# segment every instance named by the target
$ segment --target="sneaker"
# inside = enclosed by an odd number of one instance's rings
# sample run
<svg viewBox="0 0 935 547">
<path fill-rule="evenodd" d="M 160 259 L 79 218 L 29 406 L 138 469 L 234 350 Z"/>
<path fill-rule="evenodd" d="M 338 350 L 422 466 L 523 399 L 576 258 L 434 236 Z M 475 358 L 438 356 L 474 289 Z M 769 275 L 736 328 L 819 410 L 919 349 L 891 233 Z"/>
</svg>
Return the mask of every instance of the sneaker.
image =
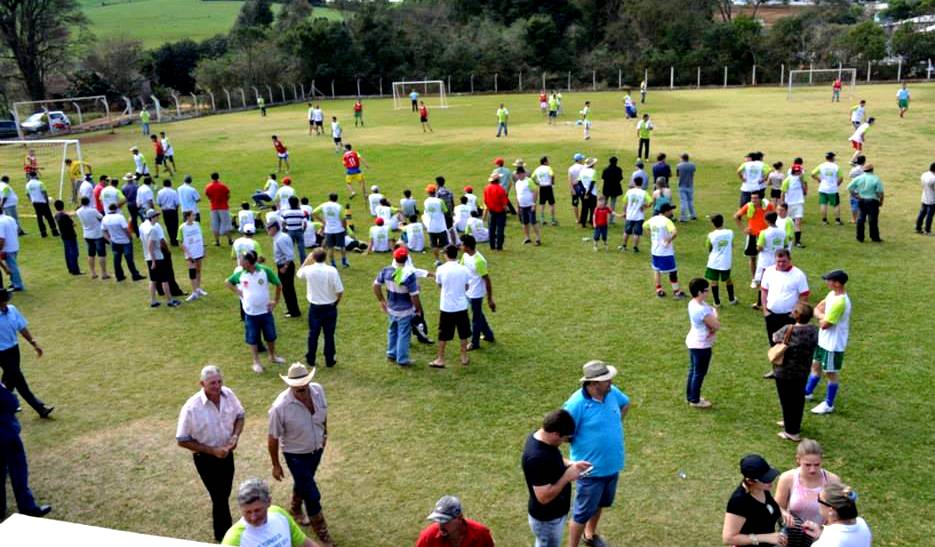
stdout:
<svg viewBox="0 0 935 547">
<path fill-rule="evenodd" d="M 265 370 L 265 368 L 260 363 L 256 362 L 254 362 L 252 366 L 252 370 L 257 374 L 262 374 Z"/>
<path fill-rule="evenodd" d="M 835 220 L 836 224 L 844 226 L 843 225 L 843 223 L 840 218 L 839 218 Z"/>
<path fill-rule="evenodd" d="M 342 266 L 345 268 L 349 268 L 350 266 L 348 262 L 349 261 L 343 260 L 342 262 Z"/>
<path fill-rule="evenodd" d="M 640 251 L 638 247 L 634 246 L 633 251 L 633 252 L 638 253 L 640 253 Z"/>
<path fill-rule="evenodd" d="M 271 363 L 278 364 L 284 364 L 287 362 L 286 361 L 283 357 L 279 356 L 274 356 L 276 357 L 271 358 Z"/>
<path fill-rule="evenodd" d="M 811 413 L 820 415 L 833 413 L 834 407 L 828 405 L 826 401 L 823 401 L 819 404 L 811 409 Z"/>
<path fill-rule="evenodd" d="M 711 402 L 701 397 L 698 402 L 695 403 L 689 402 L 689 405 L 694 408 L 704 409 L 709 408 L 713 405 Z"/>
<path fill-rule="evenodd" d="M 535 246 L 541 246 L 541 240 L 538 240 L 535 242 Z"/>
<path fill-rule="evenodd" d="M 739 301 L 736 299 L 734 299 L 729 301 L 729 304 L 735 306 L 739 304 Z"/>
<path fill-rule="evenodd" d="M 761 310 L 762 308 L 762 306 L 761 305 L 757 303 L 754 303 L 750 305 L 753 310 Z"/>
<path fill-rule="evenodd" d="M 357 194 L 356 192 L 351 192 L 349 199 L 353 199 Z"/>
<path fill-rule="evenodd" d="M 657 298 L 663 298 L 667 295 L 666 294 L 663 290 L 659 289 L 660 290 L 657 290 L 655 294 Z"/>
<path fill-rule="evenodd" d="M 531 240 L 527 239 L 526 238 L 523 242 L 524 245 L 532 243 L 531 242 Z"/>
<path fill-rule="evenodd" d="M 800 242 L 799 243 L 795 243 L 795 247 L 800 248 L 805 248 L 806 246 Z"/>
<path fill-rule="evenodd" d="M 813 401 L 814 399 L 814 395 L 812 394 L 806 394 L 803 398 L 807 401 Z"/>
<path fill-rule="evenodd" d="M 616 248 L 619 250 L 625 252 L 627 251 L 627 247 L 623 245 L 620 245 Z"/>
<path fill-rule="evenodd" d="M 751 281 L 750 286 L 751 289 L 756 289 L 757 287 L 758 286 L 756 281 Z"/>
<path fill-rule="evenodd" d="M 595 535 L 589 538 L 582 537 L 582 543 L 589 547 L 607 547 L 606 543 L 599 535 Z"/>
<path fill-rule="evenodd" d="M 683 291 L 679 290 L 673 293 L 673 298 L 678 299 L 683 299 L 687 298 L 687 296 Z"/>
<path fill-rule="evenodd" d="M 207 296 L 208 294 L 205 290 L 199 287 L 196 291 L 201 297 Z"/>
<path fill-rule="evenodd" d="M 763 379 L 767 379 L 767 380 L 771 379 L 775 379 L 775 372 L 771 370 L 763 374 Z"/>
<path fill-rule="evenodd" d="M 138 281 L 146 279 L 144 276 L 140 275 L 134 275 L 132 278 L 133 281 Z"/>
<path fill-rule="evenodd" d="M 150 307 L 151 308 L 156 308 L 160 307 L 161 303 L 157 301 L 155 302 L 151 302 Z"/>
<path fill-rule="evenodd" d="M 167 304 L 168 307 L 177 307 L 181 305 L 180 301 L 175 299 L 171 299 Z"/>
<path fill-rule="evenodd" d="M 200 293 L 196 292 L 191 293 L 188 297 L 185 298 L 186 302 L 191 302 L 201 297 Z"/>
</svg>

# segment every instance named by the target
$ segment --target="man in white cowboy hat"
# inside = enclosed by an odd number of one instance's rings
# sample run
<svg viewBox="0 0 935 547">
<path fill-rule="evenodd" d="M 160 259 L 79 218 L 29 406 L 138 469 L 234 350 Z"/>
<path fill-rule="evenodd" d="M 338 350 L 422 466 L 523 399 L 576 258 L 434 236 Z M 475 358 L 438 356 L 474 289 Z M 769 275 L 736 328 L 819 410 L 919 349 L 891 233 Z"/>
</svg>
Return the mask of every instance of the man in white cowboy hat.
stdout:
<svg viewBox="0 0 935 547">
<path fill-rule="evenodd" d="M 280 447 L 294 481 L 292 502 L 290 512 L 297 522 L 303 525 L 311 524 L 320 540 L 327 545 L 332 544 L 320 503 L 321 495 L 315 481 L 315 475 L 327 443 L 327 403 L 322 385 L 312 382 L 317 368 L 308 369 L 303 363 L 292 363 L 286 375 L 279 375 L 288 387 L 277 396 L 269 411 L 268 449 L 272 462 L 272 477 L 279 482 L 285 476 L 279 460 Z M 308 517 L 302 512 L 303 501 L 307 509 Z"/>
<path fill-rule="evenodd" d="M 576 425 L 571 444 L 571 461 L 588 461 L 593 467 L 579 478 L 569 530 L 569 547 L 577 547 L 582 539 L 585 545 L 598 547 L 606 545 L 597 532 L 597 526 L 603 509 L 611 506 L 614 500 L 619 473 L 625 465 L 624 436 L 622 421 L 629 407 L 629 397 L 611 383 L 617 372 L 616 368 L 601 361 L 593 360 L 583 364 L 582 386 L 565 403 L 563 408 L 571 414 Z"/>
</svg>

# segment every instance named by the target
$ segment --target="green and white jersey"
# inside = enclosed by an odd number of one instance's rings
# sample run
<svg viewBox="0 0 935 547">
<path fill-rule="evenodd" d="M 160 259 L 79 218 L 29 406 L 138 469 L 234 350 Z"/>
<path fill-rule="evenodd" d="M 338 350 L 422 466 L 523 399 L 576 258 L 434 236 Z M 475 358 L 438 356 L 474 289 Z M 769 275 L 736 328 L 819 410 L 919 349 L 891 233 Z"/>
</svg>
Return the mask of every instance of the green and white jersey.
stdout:
<svg viewBox="0 0 935 547">
<path fill-rule="evenodd" d="M 372 245 L 372 250 L 375 252 L 387 252 L 390 250 L 389 239 L 389 227 L 386 225 L 379 226 L 375 225 L 375 226 L 370 227 L 369 233 L 370 241 Z"/>
<path fill-rule="evenodd" d="M 270 301 L 269 290 L 270 285 L 281 285 L 277 272 L 263 264 L 257 263 L 253 273 L 241 268 L 227 278 L 227 282 L 240 288 L 242 305 L 245 314 L 255 316 L 267 313 Z"/>
<path fill-rule="evenodd" d="M 295 196 L 296 194 L 295 190 L 289 185 L 284 185 L 276 191 L 274 199 L 278 202 L 279 210 L 282 211 L 290 209 L 289 198 Z"/>
<path fill-rule="evenodd" d="M 468 269 L 470 275 L 468 284 L 467 295 L 469 299 L 483 298 L 486 294 L 486 285 L 483 277 L 488 274 L 488 265 L 485 257 L 479 252 L 475 251 L 474 255 L 463 253 L 459 262 Z"/>
<path fill-rule="evenodd" d="M 519 179 L 514 183 L 519 207 L 533 207 L 535 204 L 535 192 L 537 192 L 537 185 L 531 178 L 525 178 Z"/>
<path fill-rule="evenodd" d="M 584 122 L 589 123 L 591 122 L 591 111 L 590 107 L 586 106 L 579 112 L 579 114 L 581 118 Z"/>
<path fill-rule="evenodd" d="M 714 230 L 707 235 L 707 247 L 709 251 L 708 259 L 706 267 L 715 270 L 726 271 L 732 269 L 732 247 L 734 235 L 732 230 L 723 228 Z"/>
<path fill-rule="evenodd" d="M 31 179 L 26 185 L 26 191 L 32 203 L 48 203 L 45 185 L 38 179 Z"/>
<path fill-rule="evenodd" d="M 314 209 L 313 213 L 320 216 L 324 222 L 324 233 L 329 234 L 339 233 L 345 231 L 341 218 L 343 212 L 340 203 L 329 201 L 321 204 Z"/>
<path fill-rule="evenodd" d="M 423 251 L 425 248 L 425 229 L 423 224 L 419 222 L 406 224 L 403 229 L 406 245 L 409 250 L 419 252 Z"/>
<path fill-rule="evenodd" d="M 773 260 L 776 252 L 786 247 L 788 237 L 785 230 L 776 226 L 770 226 L 760 232 L 757 241 L 757 246 L 761 249 L 759 253 Z M 774 263 L 770 260 L 770 264 Z"/>
<path fill-rule="evenodd" d="M 737 172 L 742 174 L 743 178 L 743 182 L 741 186 L 741 191 L 746 192 L 753 192 L 762 188 L 765 168 L 764 162 L 760 161 L 746 161 L 738 167 Z"/>
<path fill-rule="evenodd" d="M 670 239 L 676 232 L 676 227 L 669 217 L 659 214 L 644 222 L 644 231 L 649 231 L 651 234 L 651 254 L 655 256 L 674 256 L 674 247 Z"/>
<path fill-rule="evenodd" d="M 11 185 L 0 181 L 0 200 L 3 200 L 4 207 L 12 207 L 18 205 L 18 197 Z"/>
<path fill-rule="evenodd" d="M 839 172 L 839 166 L 835 163 L 826 161 L 816 166 L 811 173 L 814 176 L 818 176 L 820 180 L 818 190 L 820 193 L 833 194 L 838 192 L 838 185 L 840 177 Z"/>
<path fill-rule="evenodd" d="M 110 204 L 117 204 L 121 201 L 125 201 L 125 197 L 121 190 L 112 186 L 106 186 L 100 193 L 100 199 L 105 212 L 110 212 Z"/>
<path fill-rule="evenodd" d="M 502 108 L 498 108 L 496 115 L 499 123 L 505 123 L 508 121 L 509 111 L 504 107 Z"/>
<path fill-rule="evenodd" d="M 801 204 L 805 203 L 804 187 L 800 176 L 796 175 L 789 175 L 782 181 L 781 190 L 785 195 L 785 204 L 790 205 Z"/>
<path fill-rule="evenodd" d="M 242 518 L 229 529 L 220 544 L 245 547 L 300 547 L 305 543 L 306 537 L 304 533 L 287 511 L 277 505 L 271 505 L 268 509 L 266 522 L 259 526 L 251 526 Z"/>
<path fill-rule="evenodd" d="M 204 257 L 204 243 L 201 228 L 197 222 L 193 222 L 192 224 L 184 223 L 178 228 L 177 240 L 181 242 L 187 258 L 194 260 L 199 259 Z"/>
<path fill-rule="evenodd" d="M 777 218 L 776 226 L 784 232 L 786 236 L 786 240 L 785 249 L 790 250 L 792 245 L 791 245 L 794 238 L 794 220 L 788 216 L 784 218 Z"/>
<path fill-rule="evenodd" d="M 553 169 L 547 165 L 539 165 L 533 172 L 531 177 L 540 187 L 548 187 L 553 185 L 554 175 Z"/>
<path fill-rule="evenodd" d="M 832 291 L 824 298 L 825 308 L 825 320 L 833 325 L 828 328 L 819 330 L 818 346 L 827 351 L 843 352 L 847 346 L 849 331 L 849 322 L 851 311 L 851 302 L 847 294 L 837 295 Z"/>
<path fill-rule="evenodd" d="M 645 219 L 644 208 L 650 204 L 652 200 L 647 192 L 641 188 L 634 187 L 628 190 L 624 197 L 626 204 L 626 221 L 642 221 Z"/>
<path fill-rule="evenodd" d="M 263 256 L 260 244 L 255 240 L 246 236 L 235 239 L 231 247 L 231 257 L 240 260 L 247 251 L 254 251 L 257 253 L 258 257 Z"/>
<path fill-rule="evenodd" d="M 424 211 L 423 220 L 429 233 L 440 233 L 446 231 L 445 215 L 448 211 L 447 206 L 444 201 L 436 197 L 430 197 L 424 200 Z"/>
</svg>

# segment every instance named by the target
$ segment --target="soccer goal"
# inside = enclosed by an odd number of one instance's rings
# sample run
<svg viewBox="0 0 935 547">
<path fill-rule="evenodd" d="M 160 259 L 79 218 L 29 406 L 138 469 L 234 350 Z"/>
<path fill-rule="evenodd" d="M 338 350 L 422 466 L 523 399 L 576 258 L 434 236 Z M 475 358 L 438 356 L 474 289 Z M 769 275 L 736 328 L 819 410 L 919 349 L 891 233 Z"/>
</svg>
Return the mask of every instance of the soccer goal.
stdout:
<svg viewBox="0 0 935 547">
<path fill-rule="evenodd" d="M 842 83 L 842 92 L 853 95 L 856 89 L 857 75 L 857 68 L 845 68 L 824 69 L 813 69 L 791 70 L 788 75 L 788 94 L 787 98 L 791 99 L 795 90 L 799 90 L 804 87 L 819 87 L 826 88 L 830 92 L 834 81 L 840 78 Z"/>
<path fill-rule="evenodd" d="M 395 110 L 407 108 L 411 106 L 411 94 L 414 90 L 418 95 L 418 100 L 424 101 L 427 106 L 432 106 L 438 108 L 448 108 L 447 95 L 444 81 L 440 80 L 426 80 L 422 81 L 403 81 L 393 82 L 392 87 L 394 106 Z"/>
<path fill-rule="evenodd" d="M 90 166 L 84 163 L 79 139 L 59 139 L 57 140 L 0 140 L 0 174 L 7 175 L 16 188 L 22 188 L 27 173 L 31 170 L 35 170 L 41 179 L 48 183 L 58 181 L 58 199 L 63 199 L 61 196 L 72 197 L 72 173 L 65 161 L 71 158 L 76 178 L 81 178 L 90 173 Z M 18 179 L 24 181 L 17 183 Z"/>
</svg>

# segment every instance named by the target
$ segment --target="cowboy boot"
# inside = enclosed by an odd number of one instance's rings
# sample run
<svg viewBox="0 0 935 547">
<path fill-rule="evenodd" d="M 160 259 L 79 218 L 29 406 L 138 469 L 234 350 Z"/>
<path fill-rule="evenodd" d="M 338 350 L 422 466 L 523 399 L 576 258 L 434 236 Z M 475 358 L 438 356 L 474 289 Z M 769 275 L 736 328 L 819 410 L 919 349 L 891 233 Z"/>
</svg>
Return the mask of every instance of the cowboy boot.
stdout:
<svg viewBox="0 0 935 547">
<path fill-rule="evenodd" d="M 309 518 L 304 514 L 303 507 L 303 499 L 293 492 L 290 509 L 289 511 L 294 520 L 301 526 L 308 526 L 310 522 Z"/>
<path fill-rule="evenodd" d="M 322 513 L 319 513 L 310 517 L 311 526 L 320 540 L 327 547 L 335 547 L 335 546 L 329 533 L 325 519 Z"/>
</svg>

